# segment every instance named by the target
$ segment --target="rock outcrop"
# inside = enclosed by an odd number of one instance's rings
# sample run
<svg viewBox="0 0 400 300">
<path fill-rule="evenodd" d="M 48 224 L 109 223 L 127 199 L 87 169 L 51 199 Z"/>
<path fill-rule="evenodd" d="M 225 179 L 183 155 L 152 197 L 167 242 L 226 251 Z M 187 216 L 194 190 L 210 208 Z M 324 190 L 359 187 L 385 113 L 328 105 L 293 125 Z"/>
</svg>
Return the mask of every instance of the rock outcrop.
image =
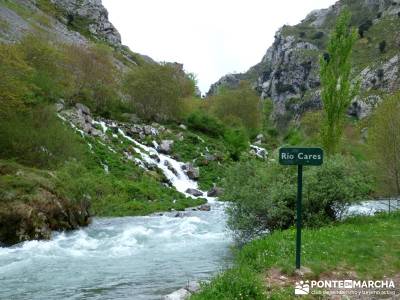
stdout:
<svg viewBox="0 0 400 300">
<path fill-rule="evenodd" d="M 102 4 L 101 0 L 51 0 L 57 7 L 65 12 L 65 19 L 63 19 L 66 24 L 72 24 L 76 20 L 84 20 L 88 31 L 95 36 L 105 40 L 106 41 L 115 46 L 121 46 L 121 37 L 118 31 L 108 19 L 108 12 Z"/>
<path fill-rule="evenodd" d="M 341 10 L 346 7 L 352 12 L 352 25 L 358 29 L 360 37 L 356 44 L 353 59 L 354 78 L 361 81 L 361 93 L 349 109 L 349 113 L 360 118 L 367 116 L 381 99 L 381 95 L 385 93 L 392 93 L 400 88 L 398 48 L 400 44 L 400 37 L 397 33 L 400 25 L 400 1 L 376 0 L 360 0 L 350 1 L 340 0 L 334 5 L 326 9 L 313 11 L 299 24 L 295 26 L 284 26 L 276 33 L 274 43 L 267 51 L 261 62 L 243 74 L 230 74 L 223 77 L 210 88 L 209 95 L 217 93 L 220 87 L 236 88 L 241 80 L 251 80 L 254 87 L 263 99 L 268 98 L 272 99 L 274 106 L 273 117 L 279 124 L 300 116 L 306 111 L 320 109 L 322 106 L 320 92 L 319 61 L 325 50 L 329 35 Z"/>
</svg>

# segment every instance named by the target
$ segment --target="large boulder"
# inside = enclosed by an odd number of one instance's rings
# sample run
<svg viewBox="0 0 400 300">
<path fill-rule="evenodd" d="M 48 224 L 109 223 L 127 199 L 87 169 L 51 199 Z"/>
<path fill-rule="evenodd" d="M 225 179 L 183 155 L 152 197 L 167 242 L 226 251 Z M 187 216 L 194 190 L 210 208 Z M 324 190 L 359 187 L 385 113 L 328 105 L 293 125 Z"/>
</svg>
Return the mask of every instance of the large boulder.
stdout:
<svg viewBox="0 0 400 300">
<path fill-rule="evenodd" d="M 166 154 L 170 154 L 172 150 L 172 148 L 174 141 L 172 140 L 162 140 L 160 145 L 159 148 L 159 152 Z"/>
<path fill-rule="evenodd" d="M 193 196 L 198 197 L 203 196 L 203 192 L 200 191 L 196 189 L 192 188 L 188 188 L 185 192 L 188 194 L 192 195 Z"/>
<path fill-rule="evenodd" d="M 78 102 L 75 106 L 78 112 L 78 113 L 82 113 L 84 115 L 91 115 L 90 109 L 86 106 L 83 104 L 79 103 Z"/>
</svg>

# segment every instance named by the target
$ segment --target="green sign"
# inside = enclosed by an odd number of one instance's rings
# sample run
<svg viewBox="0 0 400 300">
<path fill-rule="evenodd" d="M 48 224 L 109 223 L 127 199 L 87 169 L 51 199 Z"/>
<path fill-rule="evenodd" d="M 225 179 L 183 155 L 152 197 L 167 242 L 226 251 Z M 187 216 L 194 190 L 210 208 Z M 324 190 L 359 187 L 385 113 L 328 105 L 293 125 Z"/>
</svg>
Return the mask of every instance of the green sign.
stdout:
<svg viewBox="0 0 400 300">
<path fill-rule="evenodd" d="M 283 165 L 312 165 L 317 166 L 323 164 L 323 150 L 320 148 L 280 148 L 279 153 L 279 163 Z"/>
<path fill-rule="evenodd" d="M 302 196 L 303 174 L 303 165 L 309 165 L 318 166 L 323 163 L 323 150 L 320 148 L 280 148 L 279 153 L 279 160 L 280 164 L 285 165 L 297 165 L 298 167 L 297 197 L 296 206 L 296 249 L 296 260 L 295 264 L 297 269 L 300 269 L 301 261 L 301 239 L 302 217 Z"/>
</svg>

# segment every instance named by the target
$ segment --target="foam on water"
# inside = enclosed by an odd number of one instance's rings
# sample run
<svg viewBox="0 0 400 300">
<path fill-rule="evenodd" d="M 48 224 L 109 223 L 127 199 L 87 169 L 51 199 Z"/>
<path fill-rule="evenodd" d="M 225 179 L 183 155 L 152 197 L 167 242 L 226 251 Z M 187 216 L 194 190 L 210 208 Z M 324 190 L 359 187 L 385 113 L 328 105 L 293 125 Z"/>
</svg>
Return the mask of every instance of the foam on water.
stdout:
<svg viewBox="0 0 400 300">
<path fill-rule="evenodd" d="M 187 280 L 207 279 L 229 262 L 229 247 L 231 240 L 225 229 L 225 216 L 222 206 L 216 205 L 212 212 L 192 211 L 185 212 L 186 217 L 175 217 L 171 214 L 160 216 L 116 218 L 98 218 L 87 228 L 68 233 L 56 233 L 51 241 L 30 241 L 11 248 L 0 248 L 0 295 L 7 299 L 71 299 L 83 297 L 88 290 L 97 292 L 93 299 L 156 299 L 184 285 Z"/>
</svg>

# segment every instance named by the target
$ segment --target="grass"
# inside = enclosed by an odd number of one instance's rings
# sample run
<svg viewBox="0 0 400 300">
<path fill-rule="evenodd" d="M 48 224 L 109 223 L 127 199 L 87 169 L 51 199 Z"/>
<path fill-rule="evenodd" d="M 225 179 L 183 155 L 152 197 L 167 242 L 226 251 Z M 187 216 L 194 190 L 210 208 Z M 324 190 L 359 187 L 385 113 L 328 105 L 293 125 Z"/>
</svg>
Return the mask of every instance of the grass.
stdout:
<svg viewBox="0 0 400 300">
<path fill-rule="evenodd" d="M 351 218 L 342 223 L 317 229 L 303 229 L 302 259 L 303 265 L 311 269 L 312 273 L 308 279 L 317 279 L 321 276 L 330 272 L 346 273 L 350 271 L 355 272 L 360 280 L 374 279 L 379 280 L 386 276 L 392 276 L 400 272 L 400 237 L 399 233 L 400 223 L 400 212 L 389 214 L 382 214 L 372 217 L 357 217 Z M 264 281 L 266 272 L 275 267 L 288 277 L 294 274 L 295 241 L 295 230 L 291 229 L 271 234 L 264 238 L 253 241 L 237 252 L 235 260 L 235 267 L 219 275 L 209 284 L 204 285 L 202 291 L 191 298 L 192 300 L 233 299 L 294 299 L 294 286 L 277 287 L 272 286 L 271 290 L 267 290 Z"/>
</svg>

